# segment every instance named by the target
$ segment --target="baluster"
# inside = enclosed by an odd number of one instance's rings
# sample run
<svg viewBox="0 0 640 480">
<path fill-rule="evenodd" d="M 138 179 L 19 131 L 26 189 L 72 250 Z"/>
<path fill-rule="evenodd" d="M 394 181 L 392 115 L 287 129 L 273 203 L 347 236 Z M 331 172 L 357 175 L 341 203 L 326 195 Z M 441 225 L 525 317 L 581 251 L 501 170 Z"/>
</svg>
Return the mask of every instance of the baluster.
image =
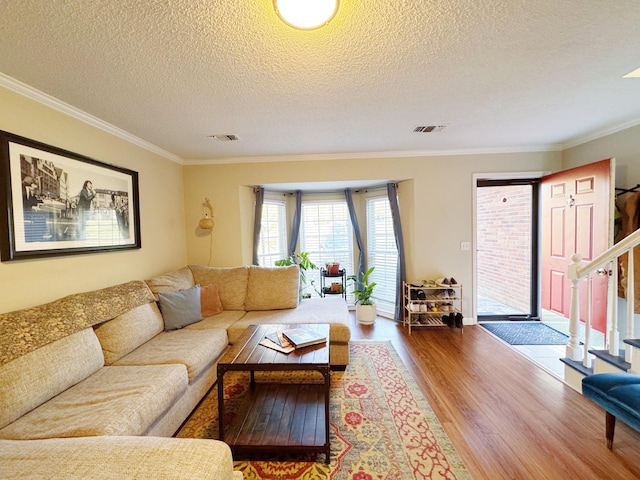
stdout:
<svg viewBox="0 0 640 480">
<path fill-rule="evenodd" d="M 626 338 L 631 339 L 635 338 L 634 329 L 634 314 L 635 307 L 634 303 L 635 299 L 635 281 L 634 274 L 635 270 L 634 265 L 634 248 L 631 248 L 628 252 L 627 283 L 626 292 L 627 308 L 626 315 L 627 321 Z M 633 348 L 631 345 L 625 344 L 625 361 L 632 363 L 632 356 Z"/>
<path fill-rule="evenodd" d="M 608 285 L 608 313 L 607 324 L 610 328 L 608 329 L 609 333 L 607 340 L 609 347 L 609 353 L 614 356 L 620 356 L 620 336 L 618 326 L 618 305 L 617 301 L 618 295 L 617 291 L 618 287 L 618 269 L 614 267 L 611 262 L 609 265 L 609 273 L 610 273 Z"/>
<path fill-rule="evenodd" d="M 585 332 L 583 350 L 583 365 L 588 368 L 592 368 L 592 356 L 588 352 L 591 347 L 591 337 L 592 315 L 592 304 L 591 300 L 592 292 L 592 279 L 591 275 L 587 275 L 587 280 L 586 303 L 587 309 L 585 321 Z"/>
<path fill-rule="evenodd" d="M 582 351 L 580 347 L 577 334 L 579 325 L 580 312 L 579 307 L 579 284 L 581 280 L 578 276 L 577 271 L 582 258 L 578 253 L 571 255 L 571 263 L 568 268 L 568 276 L 571 282 L 571 302 L 570 306 L 569 339 L 566 348 L 566 357 L 575 361 L 582 361 Z"/>
</svg>

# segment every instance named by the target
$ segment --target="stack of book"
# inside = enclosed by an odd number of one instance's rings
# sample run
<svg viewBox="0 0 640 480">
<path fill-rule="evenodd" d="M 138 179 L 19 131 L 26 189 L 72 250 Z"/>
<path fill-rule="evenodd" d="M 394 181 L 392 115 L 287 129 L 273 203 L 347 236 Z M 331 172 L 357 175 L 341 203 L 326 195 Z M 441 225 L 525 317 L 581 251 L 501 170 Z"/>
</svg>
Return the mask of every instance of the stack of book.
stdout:
<svg viewBox="0 0 640 480">
<path fill-rule="evenodd" d="M 266 347 L 285 353 L 289 353 L 297 349 L 318 344 L 326 343 L 326 337 L 310 330 L 302 328 L 292 328 L 294 329 L 279 330 L 274 333 L 267 334 L 260 344 Z"/>
</svg>

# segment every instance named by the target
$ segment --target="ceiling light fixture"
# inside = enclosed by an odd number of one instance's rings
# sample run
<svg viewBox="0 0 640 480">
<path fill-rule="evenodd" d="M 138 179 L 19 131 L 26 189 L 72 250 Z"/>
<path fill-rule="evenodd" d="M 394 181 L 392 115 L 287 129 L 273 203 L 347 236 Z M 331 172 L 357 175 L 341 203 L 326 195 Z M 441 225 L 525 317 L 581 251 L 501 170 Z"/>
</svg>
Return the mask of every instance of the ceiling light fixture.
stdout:
<svg viewBox="0 0 640 480">
<path fill-rule="evenodd" d="M 623 76 L 623 78 L 640 78 L 640 68 L 637 69 Z"/>
<path fill-rule="evenodd" d="M 287 24 L 298 29 L 309 30 L 317 28 L 326 24 L 334 17 L 337 12 L 339 4 L 339 0 L 273 0 L 274 9 L 280 18 Z"/>
</svg>

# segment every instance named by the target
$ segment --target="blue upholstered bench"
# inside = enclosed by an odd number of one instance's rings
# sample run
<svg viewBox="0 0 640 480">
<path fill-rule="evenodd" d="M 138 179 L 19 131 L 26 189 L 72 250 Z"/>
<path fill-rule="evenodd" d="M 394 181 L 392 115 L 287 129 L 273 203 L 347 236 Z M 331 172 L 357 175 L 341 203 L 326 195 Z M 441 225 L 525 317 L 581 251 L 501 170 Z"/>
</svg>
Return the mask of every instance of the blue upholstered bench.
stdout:
<svg viewBox="0 0 640 480">
<path fill-rule="evenodd" d="M 600 373 L 585 377 L 582 381 L 582 394 L 604 409 L 606 414 L 606 441 L 608 449 L 612 449 L 616 417 L 636 430 L 640 431 L 640 375 L 624 373 Z"/>
</svg>

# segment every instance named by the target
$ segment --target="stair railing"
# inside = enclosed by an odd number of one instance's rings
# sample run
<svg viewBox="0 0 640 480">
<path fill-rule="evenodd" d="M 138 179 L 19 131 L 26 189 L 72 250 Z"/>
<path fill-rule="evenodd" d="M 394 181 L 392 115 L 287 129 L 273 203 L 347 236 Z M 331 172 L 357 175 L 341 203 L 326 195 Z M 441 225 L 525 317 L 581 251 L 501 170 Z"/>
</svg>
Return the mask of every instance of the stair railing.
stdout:
<svg viewBox="0 0 640 480">
<path fill-rule="evenodd" d="M 569 331 L 569 338 L 566 348 L 566 355 L 569 359 L 580 362 L 587 368 L 591 368 L 592 356 L 587 352 L 591 347 L 591 274 L 608 274 L 608 299 L 606 336 L 609 353 L 614 356 L 618 356 L 620 349 L 620 335 L 618 330 L 617 298 L 618 294 L 618 258 L 628 253 L 627 265 L 627 326 L 624 338 L 634 338 L 634 287 L 635 283 L 634 274 L 634 247 L 640 244 L 640 228 L 588 263 L 582 263 L 582 258 L 578 253 L 571 256 L 572 263 L 568 266 L 568 277 L 572 284 L 571 295 Z M 587 312 L 585 312 L 585 338 L 581 347 L 578 335 L 580 323 L 580 294 L 579 285 L 583 280 L 587 280 L 586 299 Z M 630 345 L 625 345 L 625 361 L 631 362 L 631 349 Z"/>
</svg>

